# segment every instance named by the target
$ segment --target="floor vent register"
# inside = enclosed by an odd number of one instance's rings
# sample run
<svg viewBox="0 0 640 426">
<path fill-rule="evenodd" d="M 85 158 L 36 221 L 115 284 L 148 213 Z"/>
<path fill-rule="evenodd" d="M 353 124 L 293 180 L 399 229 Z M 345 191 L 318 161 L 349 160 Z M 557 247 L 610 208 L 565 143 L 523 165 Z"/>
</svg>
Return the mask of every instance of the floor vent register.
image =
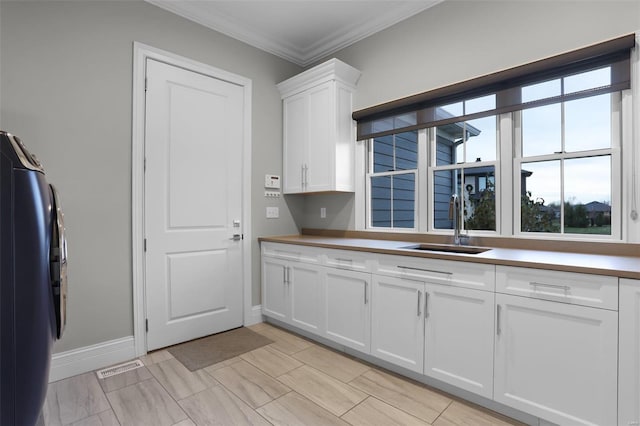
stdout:
<svg viewBox="0 0 640 426">
<path fill-rule="evenodd" d="M 98 379 L 104 379 L 136 369 L 144 366 L 141 360 L 136 360 L 103 369 L 96 372 Z"/>
</svg>

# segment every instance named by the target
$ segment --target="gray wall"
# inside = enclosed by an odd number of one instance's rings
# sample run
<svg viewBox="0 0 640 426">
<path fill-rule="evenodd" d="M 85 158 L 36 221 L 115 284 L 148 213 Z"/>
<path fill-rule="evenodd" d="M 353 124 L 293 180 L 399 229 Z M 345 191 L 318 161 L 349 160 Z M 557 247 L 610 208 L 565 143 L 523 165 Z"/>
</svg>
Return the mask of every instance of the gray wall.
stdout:
<svg viewBox="0 0 640 426">
<path fill-rule="evenodd" d="M 342 50 L 334 56 L 362 71 L 353 104 L 356 110 L 544 58 L 640 30 L 640 1 L 475 1 L 447 0 L 413 17 Z M 331 196 L 307 196 L 305 209 L 299 220 L 301 226 L 313 228 L 330 228 L 335 222 L 353 228 L 355 219 L 344 217 L 344 202 L 353 207 L 353 195 L 346 200 L 343 194 Z M 318 213 L 320 204 L 327 208 L 327 218 L 321 220 Z"/>
<path fill-rule="evenodd" d="M 353 194 L 286 196 L 276 200 L 263 198 L 264 173 L 282 174 L 281 114 L 280 99 L 275 84 L 301 71 L 297 66 L 140 1 L 41 1 L 0 2 L 0 127 L 22 137 L 43 162 L 49 179 L 59 187 L 64 205 L 70 248 L 69 277 L 70 281 L 69 320 L 66 336 L 55 347 L 58 352 L 132 335 L 131 192 L 131 125 L 132 43 L 137 40 L 253 79 L 252 227 L 254 236 L 296 233 L 300 227 L 354 229 Z M 569 50 L 640 29 L 640 4 L 636 1 L 528 2 L 524 1 L 472 2 L 450 0 L 339 52 L 336 56 L 363 72 L 356 94 L 354 106 L 358 109 Z M 253 239 L 253 303 L 260 303 L 258 244 Z M 265 206 L 280 206 L 280 219 L 265 219 Z M 320 219 L 319 207 L 327 208 L 327 219 Z"/>
<path fill-rule="evenodd" d="M 138 41 L 253 79 L 252 223 L 254 236 L 293 233 L 299 231 L 283 199 L 267 203 L 263 193 L 264 173 L 282 174 L 281 100 L 275 84 L 299 72 L 299 67 L 141 1 L 5 2 L 1 3 L 0 49 L 2 66 L 0 83 L 2 128 L 20 136 L 45 165 L 48 179 L 56 184 L 61 194 L 69 241 L 69 320 L 66 335 L 54 348 L 58 352 L 133 335 L 131 235 L 131 106 L 133 41 Z M 253 249 L 253 302 L 259 304 L 259 249 L 255 239 L 251 242 Z M 281 219 L 269 222 L 263 220 L 266 204 L 280 206 Z"/>
</svg>

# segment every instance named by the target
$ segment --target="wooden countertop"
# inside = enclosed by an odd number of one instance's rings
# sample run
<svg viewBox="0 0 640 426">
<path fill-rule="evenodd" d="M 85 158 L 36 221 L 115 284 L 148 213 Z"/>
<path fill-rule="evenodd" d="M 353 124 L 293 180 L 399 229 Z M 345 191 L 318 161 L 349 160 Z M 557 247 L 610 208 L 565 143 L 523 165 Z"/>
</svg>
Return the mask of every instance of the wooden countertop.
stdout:
<svg viewBox="0 0 640 426">
<path fill-rule="evenodd" d="M 629 256 L 594 254 L 552 251 L 486 247 L 487 251 L 476 254 L 454 253 L 431 251 L 426 252 L 412 249 L 407 247 L 416 246 L 417 242 L 356 238 L 347 238 L 312 235 L 290 235 L 258 238 L 260 242 L 270 242 L 336 249 L 439 259 L 522 267 L 571 272 L 586 273 L 635 279 L 640 279 L 640 256 Z"/>
</svg>

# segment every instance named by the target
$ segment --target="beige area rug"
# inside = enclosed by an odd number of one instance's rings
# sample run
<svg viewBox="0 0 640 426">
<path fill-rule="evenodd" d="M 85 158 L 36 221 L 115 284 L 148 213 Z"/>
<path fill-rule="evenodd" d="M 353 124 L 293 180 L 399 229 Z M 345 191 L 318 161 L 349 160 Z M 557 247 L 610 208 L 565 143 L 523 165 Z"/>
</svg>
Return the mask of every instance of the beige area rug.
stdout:
<svg viewBox="0 0 640 426">
<path fill-rule="evenodd" d="M 191 371 L 198 370 L 234 357 L 274 342 L 269 339 L 244 327 L 235 329 L 176 345 L 166 349 L 187 368 Z"/>
</svg>

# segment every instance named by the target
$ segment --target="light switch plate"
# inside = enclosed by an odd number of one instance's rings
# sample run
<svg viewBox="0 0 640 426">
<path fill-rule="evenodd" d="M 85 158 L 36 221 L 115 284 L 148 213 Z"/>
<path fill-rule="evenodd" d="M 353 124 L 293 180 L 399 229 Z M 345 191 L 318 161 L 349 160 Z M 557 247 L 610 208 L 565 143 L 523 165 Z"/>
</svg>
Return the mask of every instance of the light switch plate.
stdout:
<svg viewBox="0 0 640 426">
<path fill-rule="evenodd" d="M 278 218 L 279 216 L 279 208 L 277 207 L 266 207 L 266 218 Z"/>
</svg>

